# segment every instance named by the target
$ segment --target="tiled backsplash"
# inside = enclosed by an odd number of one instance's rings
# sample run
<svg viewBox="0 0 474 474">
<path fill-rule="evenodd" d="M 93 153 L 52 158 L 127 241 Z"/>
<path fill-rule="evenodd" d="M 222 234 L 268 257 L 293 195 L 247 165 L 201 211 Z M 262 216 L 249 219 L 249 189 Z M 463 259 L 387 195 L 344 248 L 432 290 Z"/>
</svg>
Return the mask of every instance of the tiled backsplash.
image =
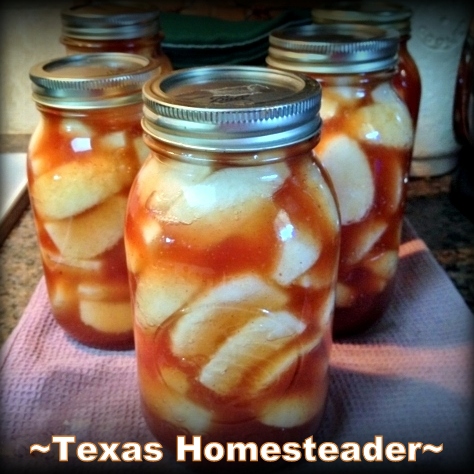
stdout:
<svg viewBox="0 0 474 474">
<path fill-rule="evenodd" d="M 59 40 L 61 27 L 60 10 L 70 5 L 70 1 L 49 1 L 46 5 L 32 2 L 9 2 L 1 8 L 0 23 L 1 36 L 0 63 L 1 76 L 0 101 L 2 105 L 1 114 L 1 134 L 31 134 L 38 120 L 39 115 L 31 98 L 31 87 L 28 74 L 30 67 L 41 61 L 64 55 L 66 50 Z"/>
</svg>

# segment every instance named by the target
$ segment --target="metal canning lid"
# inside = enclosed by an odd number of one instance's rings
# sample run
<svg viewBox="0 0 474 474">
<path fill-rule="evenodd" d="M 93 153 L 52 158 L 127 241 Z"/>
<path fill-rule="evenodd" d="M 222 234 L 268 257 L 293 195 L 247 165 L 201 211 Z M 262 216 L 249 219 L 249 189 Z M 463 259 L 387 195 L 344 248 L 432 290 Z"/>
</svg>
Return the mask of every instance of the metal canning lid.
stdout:
<svg viewBox="0 0 474 474">
<path fill-rule="evenodd" d="M 86 54 L 71 55 L 42 62 L 35 65 L 30 69 L 29 76 L 32 83 L 33 100 L 38 103 L 65 109 L 87 109 L 113 107 L 142 102 L 141 89 L 144 83 L 160 71 L 159 64 L 157 60 L 130 53 L 90 53 Z"/>
<path fill-rule="evenodd" d="M 411 28 L 412 9 L 404 5 L 389 2 L 361 1 L 332 1 L 332 2 L 319 3 L 318 7 L 312 9 L 311 14 L 313 21 L 318 24 L 327 23 L 351 23 L 371 25 L 387 28 L 393 28 L 399 31 L 400 35 L 409 35 Z"/>
<path fill-rule="evenodd" d="M 70 7 L 61 11 L 62 34 L 66 37 L 85 40 L 112 40 L 129 39 L 156 35 L 161 29 L 159 11 L 156 6 L 143 2 L 139 2 L 115 0 L 116 1 L 98 1 Z"/>
<path fill-rule="evenodd" d="M 320 25 L 313 24 L 279 29 L 271 32 L 269 38 L 270 45 L 266 61 L 269 66 L 294 71 L 309 73 L 339 73 L 348 74 L 374 72 L 394 68 L 398 61 L 399 33 L 393 29 L 384 29 L 372 26 L 351 24 L 330 24 Z"/>
<path fill-rule="evenodd" d="M 291 145 L 313 137 L 320 131 L 321 123 L 319 112 L 321 97 L 321 87 L 317 81 L 306 76 L 257 66 L 214 66 L 183 69 L 146 82 L 143 88 L 144 106 L 144 116 L 142 123 L 144 131 L 159 140 L 167 143 L 194 149 L 225 152 L 261 150 Z"/>
</svg>

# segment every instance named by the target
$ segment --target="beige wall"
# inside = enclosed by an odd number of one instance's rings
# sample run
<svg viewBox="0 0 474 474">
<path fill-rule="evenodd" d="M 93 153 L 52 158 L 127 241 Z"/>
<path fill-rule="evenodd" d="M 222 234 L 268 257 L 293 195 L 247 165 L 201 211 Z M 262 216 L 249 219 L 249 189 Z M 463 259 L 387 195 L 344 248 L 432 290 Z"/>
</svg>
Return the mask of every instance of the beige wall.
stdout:
<svg viewBox="0 0 474 474">
<path fill-rule="evenodd" d="M 31 87 L 28 75 L 29 70 L 35 63 L 65 55 L 65 49 L 59 41 L 61 27 L 60 10 L 76 4 L 83 3 L 83 0 L 48 0 L 41 2 L 30 0 L 11 0 L 0 7 L 0 111 L 0 134 L 31 134 L 39 118 L 38 113 L 31 98 Z M 207 0 L 151 0 L 163 10 L 180 11 L 187 8 L 188 13 L 199 13 L 226 17 L 225 9 L 234 11 L 228 18 L 241 19 L 239 15 L 248 10 L 242 6 L 237 9 L 234 5 L 245 5 L 245 0 L 232 0 L 216 1 L 212 8 Z M 284 0 L 277 1 L 276 5 L 289 3 Z M 274 2 L 269 2 L 275 8 Z"/>
<path fill-rule="evenodd" d="M 31 98 L 31 88 L 28 73 L 30 68 L 38 62 L 64 55 L 65 49 L 59 42 L 61 24 L 60 19 L 60 9 L 71 4 L 70 2 L 49 1 L 47 5 L 31 2 L 24 3 L 11 1 L 7 5 L 2 6 L 0 20 L 1 35 L 0 52 L 0 101 L 1 107 L 0 134 L 28 134 L 32 132 L 38 120 L 38 113 Z"/>
</svg>

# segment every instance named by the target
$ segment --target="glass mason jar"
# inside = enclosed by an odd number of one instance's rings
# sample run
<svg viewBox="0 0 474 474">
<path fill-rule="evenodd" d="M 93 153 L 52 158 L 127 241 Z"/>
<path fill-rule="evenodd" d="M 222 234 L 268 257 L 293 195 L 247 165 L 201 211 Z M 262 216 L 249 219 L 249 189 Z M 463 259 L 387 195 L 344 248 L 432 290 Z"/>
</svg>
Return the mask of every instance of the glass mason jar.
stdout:
<svg viewBox="0 0 474 474">
<path fill-rule="evenodd" d="M 172 66 L 168 57 L 161 48 L 163 37 L 160 21 L 160 13 L 155 5 L 143 2 L 135 2 L 124 0 L 113 0 L 109 1 L 93 1 L 63 9 L 61 15 L 62 33 L 59 40 L 66 47 L 66 54 L 75 54 L 101 52 L 121 52 L 137 54 L 159 60 L 162 73 L 171 72 Z"/>
<path fill-rule="evenodd" d="M 474 146 L 474 16 L 470 22 L 470 26 L 465 38 L 458 67 L 453 108 L 453 129 L 457 142 L 462 146 L 459 156 L 459 161 L 451 181 L 449 193 L 450 201 L 470 219 L 474 222 L 474 161 L 472 157 Z"/>
<path fill-rule="evenodd" d="M 411 25 L 412 11 L 407 5 L 381 1 L 363 1 L 336 1 L 319 3 L 317 7 L 312 9 L 311 13 L 313 22 L 317 24 L 338 23 L 345 23 L 375 26 L 386 29 L 396 29 L 399 33 L 399 48 L 397 70 L 393 77 L 394 86 L 407 105 L 412 118 L 415 129 L 418 118 L 422 90 L 420 74 L 416 63 L 408 48 L 408 42 L 411 36 Z"/>
<path fill-rule="evenodd" d="M 413 123 L 407 107 L 394 88 L 393 81 L 397 61 L 398 35 L 395 30 L 384 30 L 369 26 L 333 24 L 329 25 L 310 25 L 276 30 L 270 36 L 270 49 L 266 60 L 269 67 L 283 70 L 304 72 L 319 81 L 322 86 L 321 116 L 323 121 L 320 141 L 316 147 L 316 153 L 333 181 L 341 214 L 341 250 L 334 322 L 334 336 L 362 331 L 382 316 L 390 301 L 397 267 L 407 181 L 414 134 Z"/>
<path fill-rule="evenodd" d="M 462 49 L 457 74 L 453 110 L 453 127 L 456 139 L 461 145 L 474 147 L 474 18 L 472 18 L 470 24 Z"/>
<path fill-rule="evenodd" d="M 30 69 L 34 100 L 40 113 L 39 122 L 30 139 L 27 157 L 27 170 L 29 191 L 52 312 L 59 325 L 76 340 L 89 346 L 111 349 L 133 348 L 132 316 L 123 238 L 124 220 L 128 190 L 148 150 L 142 140 L 141 123 L 142 111 L 141 86 L 159 70 L 155 60 L 126 53 L 97 53 L 87 55 L 72 55 L 37 64 Z"/>
<path fill-rule="evenodd" d="M 309 77 L 252 66 L 215 66 L 184 69 L 161 79 L 147 81 L 144 87 L 144 140 L 151 151 L 131 188 L 125 230 L 125 244 L 134 306 L 136 355 L 143 410 L 150 428 L 164 446 L 175 449 L 177 434 L 202 435 L 202 442 L 251 441 L 258 443 L 270 441 L 301 441 L 314 432 L 322 415 L 328 387 L 328 362 L 340 240 L 339 216 L 332 189 L 315 157 L 314 148 L 319 137 L 320 85 Z"/>
</svg>

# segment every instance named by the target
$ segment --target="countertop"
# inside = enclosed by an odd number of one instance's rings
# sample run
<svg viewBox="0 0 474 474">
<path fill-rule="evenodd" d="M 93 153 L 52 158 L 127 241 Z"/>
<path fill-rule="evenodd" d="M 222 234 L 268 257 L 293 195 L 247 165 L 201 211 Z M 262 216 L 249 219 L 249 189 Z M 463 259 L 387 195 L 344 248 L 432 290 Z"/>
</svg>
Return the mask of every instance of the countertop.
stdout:
<svg viewBox="0 0 474 474">
<path fill-rule="evenodd" d="M 405 214 L 421 239 L 425 242 L 437 261 L 445 271 L 461 295 L 472 312 L 474 312 L 474 223 L 461 207 L 457 205 L 452 192 L 453 182 L 457 182 L 459 168 L 442 176 L 423 178 L 410 178 L 408 185 L 408 196 Z M 0 280 L 0 345 L 5 341 L 21 317 L 43 273 L 36 237 L 31 207 L 28 205 L 0 248 L 0 263 L 1 267 Z M 25 141 L 20 139 L 8 144 L 7 151 L 23 151 Z"/>
</svg>

